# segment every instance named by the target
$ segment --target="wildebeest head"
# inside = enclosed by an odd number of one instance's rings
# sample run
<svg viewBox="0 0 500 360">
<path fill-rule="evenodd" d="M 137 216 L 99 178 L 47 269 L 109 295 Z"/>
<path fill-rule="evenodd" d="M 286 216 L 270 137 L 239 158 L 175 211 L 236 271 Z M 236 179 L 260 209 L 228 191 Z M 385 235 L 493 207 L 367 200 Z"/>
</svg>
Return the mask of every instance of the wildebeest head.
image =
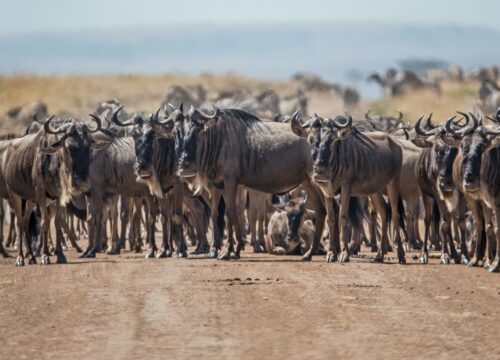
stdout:
<svg viewBox="0 0 500 360">
<path fill-rule="evenodd" d="M 474 114 L 470 113 L 470 117 L 472 117 L 472 124 L 469 126 L 469 115 L 462 113 L 467 120 L 466 125 L 462 126 L 461 129 L 457 130 L 458 125 L 453 126 L 452 121 L 447 121 L 446 126 L 447 132 L 451 133 L 455 139 L 460 139 L 454 144 L 460 147 L 462 155 L 462 160 L 461 169 L 463 181 L 463 187 L 466 192 L 473 193 L 479 191 L 480 183 L 480 171 L 484 152 L 493 147 L 497 146 L 497 137 L 500 133 L 499 130 L 490 129 L 482 125 L 482 118 L 477 118 Z M 489 118 L 494 122 L 498 122 L 498 119 Z"/>
<path fill-rule="evenodd" d="M 41 144 L 40 150 L 45 153 L 54 153 L 59 150 L 63 166 L 62 173 L 65 178 L 65 182 L 69 185 L 69 191 L 72 195 L 79 194 L 89 189 L 90 185 L 89 178 L 89 167 L 91 160 L 91 149 L 102 149 L 109 145 L 109 142 L 103 141 L 97 141 L 92 138 L 91 134 L 101 130 L 101 120 L 95 116 L 91 115 L 96 125 L 92 128 L 83 123 L 72 120 L 67 121 L 54 130 L 51 125 L 53 117 L 48 118 L 43 126 L 44 138 Z M 49 144 L 50 140 L 49 135 L 55 135 L 57 139 L 55 142 Z"/>
<path fill-rule="evenodd" d="M 286 205 L 276 206 L 277 211 L 283 211 L 286 213 L 288 224 L 288 230 L 286 239 L 291 249 L 293 249 L 300 245 L 300 232 L 299 234 L 300 227 L 310 211 L 307 210 L 306 207 L 307 198 L 298 197 L 298 198 L 289 200 Z"/>
<path fill-rule="evenodd" d="M 453 145 L 454 138 L 446 131 L 444 124 L 440 126 L 434 126 L 431 122 L 432 114 L 426 120 L 425 129 L 423 129 L 421 123 L 423 119 L 423 116 L 418 120 L 415 126 L 416 137 L 411 141 L 416 145 L 423 148 L 432 148 L 431 158 L 433 165 L 437 172 L 437 185 L 442 193 L 448 193 L 454 190 L 454 184 L 452 174 L 454 161 L 458 152 L 457 147 Z M 455 120 L 455 116 L 450 118 L 447 122 Z"/>
<path fill-rule="evenodd" d="M 355 130 L 352 125 L 353 121 L 350 115 L 338 116 L 333 119 L 327 119 L 326 121 L 322 121 L 320 127 L 320 133 L 310 138 L 311 143 L 313 147 L 313 177 L 318 182 L 325 182 L 329 180 L 329 167 L 332 156 L 334 156 L 333 151 L 333 146 L 335 142 L 344 140 L 345 139 L 352 135 Z"/>
<path fill-rule="evenodd" d="M 216 124 L 222 114 L 221 110 L 215 107 L 214 108 L 214 113 L 210 115 L 205 114 L 199 110 L 194 108 L 190 109 L 186 118 L 184 121 L 177 121 L 174 127 L 175 144 L 178 157 L 178 174 L 183 177 L 187 178 L 195 176 L 197 171 L 197 166 L 196 162 L 197 158 L 197 145 L 198 135 L 202 132 L 206 131 Z"/>
</svg>

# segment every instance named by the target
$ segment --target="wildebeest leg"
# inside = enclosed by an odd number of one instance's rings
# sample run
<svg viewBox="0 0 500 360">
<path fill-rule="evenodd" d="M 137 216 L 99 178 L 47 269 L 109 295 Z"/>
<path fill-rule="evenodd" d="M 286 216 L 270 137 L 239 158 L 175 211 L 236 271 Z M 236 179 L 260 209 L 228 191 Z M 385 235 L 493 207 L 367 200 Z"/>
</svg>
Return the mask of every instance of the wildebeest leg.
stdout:
<svg viewBox="0 0 500 360">
<path fill-rule="evenodd" d="M 395 236 L 396 237 L 395 242 L 397 246 L 397 252 L 398 260 L 400 264 L 406 264 L 405 251 L 402 245 L 401 239 L 400 228 L 400 215 L 398 209 L 398 204 L 400 200 L 400 196 L 397 185 L 395 185 L 399 183 L 399 176 L 396 176 L 389 184 L 387 188 L 388 196 L 391 208 L 391 217 L 392 229 Z"/>
<path fill-rule="evenodd" d="M 500 210 L 499 206 L 496 206 L 494 212 L 495 220 L 496 246 L 496 254 L 493 262 L 489 268 L 488 269 L 489 272 L 496 272 L 500 271 Z"/>
<path fill-rule="evenodd" d="M 130 232 L 129 236 L 133 239 L 133 246 L 131 243 L 131 248 L 134 252 L 138 253 L 142 252 L 142 245 L 141 228 L 141 224 L 142 200 L 141 198 L 134 198 L 134 205 L 133 216 L 130 228 Z"/>
<path fill-rule="evenodd" d="M 421 254 L 419 260 L 419 262 L 423 264 L 427 264 L 429 259 L 428 250 L 428 243 L 430 234 L 430 230 L 432 214 L 432 199 L 429 195 L 422 194 L 422 199 L 424 207 L 424 241 Z M 417 225 L 418 227 L 418 222 Z"/>
<path fill-rule="evenodd" d="M 340 228 L 340 234 L 341 244 L 342 248 L 340 256 L 340 262 L 342 263 L 349 262 L 350 258 L 350 254 L 349 243 L 350 239 L 348 229 L 349 224 L 348 213 L 349 206 L 351 194 L 351 188 L 349 184 L 345 183 L 341 185 L 340 198 L 339 224 Z"/>
<path fill-rule="evenodd" d="M 10 220 L 9 229 L 7 239 L 7 247 L 9 247 L 15 244 L 16 240 L 16 225 L 17 219 L 13 206 L 12 206 L 10 201 L 9 200 L 9 204 Z"/>
<path fill-rule="evenodd" d="M 386 203 L 382 195 L 378 193 L 369 196 L 371 201 L 377 212 L 380 216 L 381 220 L 381 237 L 380 241 L 378 245 L 378 250 L 377 254 L 374 259 L 374 262 L 384 262 L 384 257 L 387 252 L 389 245 L 388 233 L 387 224 L 387 218 Z"/>
<path fill-rule="evenodd" d="M 471 210 L 476 226 L 476 231 L 477 235 L 476 244 L 473 257 L 469 262 L 467 266 L 469 267 L 478 266 L 479 261 L 483 260 L 484 252 L 484 240 L 483 236 L 484 226 L 484 220 L 482 212 L 480 203 L 477 201 L 466 196 L 465 197 L 468 208 Z"/>
<path fill-rule="evenodd" d="M 101 241 L 102 219 L 104 210 L 103 198 L 103 194 L 95 192 L 90 197 L 87 214 L 89 215 L 89 248 L 81 257 L 91 258 L 95 258 L 97 252 L 99 252 L 101 248 Z"/>
<path fill-rule="evenodd" d="M 378 248 L 377 243 L 377 213 L 375 207 L 371 201 L 369 201 L 369 203 L 368 216 L 369 222 L 370 244 L 372 253 L 373 252 L 377 252 Z"/>
<path fill-rule="evenodd" d="M 486 239 L 487 237 L 485 256 L 483 265 L 485 268 L 489 268 L 495 256 L 494 254 L 495 232 L 492 219 L 493 215 L 491 210 L 487 206 L 483 204 L 482 206 L 484 215 L 485 225 Z"/>
<path fill-rule="evenodd" d="M 329 236 L 328 249 L 326 257 L 326 262 L 336 262 L 338 255 L 338 247 L 341 243 L 337 244 L 339 238 L 334 235 L 338 233 L 338 221 L 335 221 L 336 217 L 338 220 L 338 212 L 335 206 L 336 200 L 332 198 L 325 197 L 325 204 L 327 216 L 327 222 L 329 230 Z"/>
<path fill-rule="evenodd" d="M 82 253 L 82 250 L 77 243 L 76 235 L 73 224 L 73 219 L 72 216 L 69 220 L 69 223 L 63 219 L 62 218 L 61 224 L 62 228 L 68 237 L 72 247 L 76 250 L 77 253 Z"/>
<path fill-rule="evenodd" d="M 224 181 L 225 185 L 224 198 L 226 206 L 226 211 L 228 215 L 228 239 L 226 247 L 222 253 L 218 257 L 219 260 L 226 260 L 230 259 L 232 252 L 236 258 L 240 258 L 240 253 L 244 246 L 242 229 L 240 227 L 241 223 L 237 211 L 238 210 L 237 203 L 237 184 L 232 180 Z M 238 243 L 236 249 L 234 248 L 233 227 L 236 234 L 236 239 Z"/>
<path fill-rule="evenodd" d="M 312 261 L 312 254 L 317 254 L 321 240 L 323 232 L 326 214 L 326 210 L 323 201 L 322 197 L 319 190 L 311 184 L 310 180 L 308 178 L 301 184 L 307 195 L 308 202 L 315 213 L 315 232 L 313 241 L 309 250 L 302 256 L 301 261 Z M 330 232 L 332 231 L 330 228 Z"/>
<path fill-rule="evenodd" d="M 205 254 L 209 252 L 209 246 L 206 233 L 208 225 L 205 216 L 205 208 L 203 204 L 199 200 L 192 197 L 188 195 L 183 197 L 183 204 L 189 209 L 191 217 L 193 218 L 193 224 L 189 224 L 194 227 L 195 232 L 196 244 L 196 250 L 192 253 L 197 254 Z"/>
<path fill-rule="evenodd" d="M 263 253 L 265 251 L 264 247 L 265 237 L 265 218 L 266 214 L 259 211 L 256 216 L 257 218 L 257 234 L 258 248 L 262 250 Z"/>
<path fill-rule="evenodd" d="M 112 246 L 106 250 L 105 255 L 116 255 L 120 254 L 122 246 L 120 239 L 118 235 L 118 204 L 117 199 L 111 202 L 109 206 L 109 212 L 110 216 L 109 216 L 111 228 L 111 236 Z"/>
<path fill-rule="evenodd" d="M 130 218 L 131 199 L 120 196 L 120 242 L 122 249 L 125 249 L 126 241 L 127 226 Z"/>
<path fill-rule="evenodd" d="M 224 229 L 219 226 L 219 214 L 220 209 L 219 209 L 222 198 L 222 192 L 212 187 L 211 210 L 211 216 L 210 214 L 212 225 L 212 240 L 208 257 L 211 258 L 218 258 L 218 252 L 221 248 L 221 242 L 224 230 Z M 220 214 L 223 219 L 224 214 Z"/>
<path fill-rule="evenodd" d="M 5 218 L 4 200 L 0 198 L 0 254 L 5 258 L 9 257 L 8 253 L 6 251 L 3 246 L 4 238 L 3 234 L 4 216 Z"/>
<path fill-rule="evenodd" d="M 408 238 L 408 241 L 411 248 L 417 250 L 421 249 L 422 246 L 419 234 L 418 225 L 418 219 L 420 208 L 420 199 L 418 197 L 409 199 L 406 203 L 407 207 Z"/>
<path fill-rule="evenodd" d="M 160 211 L 160 218 L 162 226 L 162 244 L 160 250 L 157 254 L 157 258 L 167 258 L 167 250 L 171 257 L 172 252 L 169 242 L 170 241 L 169 237 L 170 233 L 170 223 L 169 218 L 170 220 L 169 210 L 170 202 L 167 195 L 167 199 L 159 199 Z"/>
<path fill-rule="evenodd" d="M 441 260 L 440 259 L 441 264 L 450 264 L 450 254 L 447 246 L 452 246 L 453 239 L 451 232 L 451 217 L 446 207 L 446 205 L 441 199 L 435 199 L 438 206 L 441 217 L 440 228 L 440 234 L 443 241 Z"/>
<path fill-rule="evenodd" d="M 155 231 L 156 209 L 156 205 L 152 196 L 146 196 L 146 205 L 147 209 L 146 214 L 147 218 L 146 225 L 146 237 L 148 244 L 148 249 L 145 255 L 145 258 L 154 258 L 157 250 L 155 239 Z"/>
<path fill-rule="evenodd" d="M 176 240 L 177 253 L 178 257 L 184 258 L 188 257 L 187 252 L 187 247 L 184 236 L 183 225 L 183 185 L 179 182 L 177 182 L 172 190 L 171 189 L 172 195 L 172 238 Z"/>
<path fill-rule="evenodd" d="M 53 217 L 55 212 L 55 217 L 54 222 L 55 220 L 56 240 L 55 248 L 56 262 L 58 264 L 63 264 L 68 262 L 64 254 L 61 242 L 63 237 L 62 227 L 62 223 L 64 222 L 62 210 L 57 204 L 56 207 L 52 207 L 50 213 L 50 217 Z"/>
<path fill-rule="evenodd" d="M 45 194 L 46 190 L 42 188 L 37 189 L 37 194 L 43 194 L 40 196 L 38 196 L 38 209 L 39 207 L 41 217 L 40 222 L 41 241 L 42 243 L 41 259 L 40 263 L 43 265 L 47 265 L 50 264 L 50 260 L 48 246 L 48 237 L 50 226 L 50 216 L 48 208 L 46 201 Z M 28 216 L 27 223 L 29 227 L 29 214 Z M 28 227 L 26 229 L 28 232 Z"/>
<path fill-rule="evenodd" d="M 464 197 L 459 195 L 459 203 L 455 212 L 456 221 L 458 226 L 459 232 L 460 242 L 461 254 L 461 258 L 462 262 L 466 264 L 470 261 L 470 257 L 468 251 L 466 239 L 466 225 L 465 216 L 466 208 L 465 201 Z"/>
</svg>

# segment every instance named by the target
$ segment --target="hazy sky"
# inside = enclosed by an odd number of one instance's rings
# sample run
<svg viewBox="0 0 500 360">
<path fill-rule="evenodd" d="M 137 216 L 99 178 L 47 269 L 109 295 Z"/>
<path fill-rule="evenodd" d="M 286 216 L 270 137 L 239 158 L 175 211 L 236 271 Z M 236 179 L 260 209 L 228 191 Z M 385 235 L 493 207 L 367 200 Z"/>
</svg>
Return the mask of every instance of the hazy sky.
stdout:
<svg viewBox="0 0 500 360">
<path fill-rule="evenodd" d="M 0 35 L 46 31 L 72 30 L 121 27 L 135 25 L 145 26 L 170 25 L 185 25 L 202 23 L 239 24 L 260 22 L 321 21 L 349 21 L 374 20 L 383 22 L 444 23 L 483 25 L 500 29 L 500 0 L 380 0 L 249 0 L 245 1 L 227 0 L 65 0 L 1 0 L 0 23 Z"/>
</svg>

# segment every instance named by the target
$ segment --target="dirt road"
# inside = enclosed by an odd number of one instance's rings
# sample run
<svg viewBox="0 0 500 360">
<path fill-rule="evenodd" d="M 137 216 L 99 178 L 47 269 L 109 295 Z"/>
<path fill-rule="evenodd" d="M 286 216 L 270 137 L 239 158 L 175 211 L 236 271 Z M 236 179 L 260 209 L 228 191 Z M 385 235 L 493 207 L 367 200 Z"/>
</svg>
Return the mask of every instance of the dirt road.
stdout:
<svg viewBox="0 0 500 360">
<path fill-rule="evenodd" d="M 367 260 L 355 259 L 349 264 L 325 264 L 320 256 L 311 263 L 299 263 L 296 258 L 245 253 L 240 261 L 224 262 L 200 258 L 178 259 L 145 259 L 140 255 L 126 253 L 117 257 L 100 255 L 95 260 L 78 260 L 75 252 L 68 250 L 70 265 L 34 265 L 16 268 L 13 259 L 1 259 L 0 264 L 0 359 L 59 358 L 63 359 L 180 358 L 220 358 L 278 359 L 355 358 L 386 359 L 395 358 L 448 359 L 500 359 L 500 276 L 481 269 L 469 269 L 461 265 L 418 264 L 410 260 L 409 265 L 371 264 Z"/>
</svg>

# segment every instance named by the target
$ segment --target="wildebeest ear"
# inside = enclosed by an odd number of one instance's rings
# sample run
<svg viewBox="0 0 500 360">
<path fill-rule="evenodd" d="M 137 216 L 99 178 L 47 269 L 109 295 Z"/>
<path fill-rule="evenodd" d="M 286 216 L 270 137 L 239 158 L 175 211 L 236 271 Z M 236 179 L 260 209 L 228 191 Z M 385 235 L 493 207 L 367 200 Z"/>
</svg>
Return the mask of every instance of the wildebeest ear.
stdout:
<svg viewBox="0 0 500 360">
<path fill-rule="evenodd" d="M 291 128 L 292 130 L 297 136 L 302 137 L 307 137 L 307 133 L 306 131 L 302 126 L 302 124 L 300 120 L 300 111 L 298 111 L 293 114 L 291 121 Z"/>
<path fill-rule="evenodd" d="M 40 150 L 44 153 L 50 154 L 54 153 L 61 148 L 64 144 L 66 138 L 64 137 L 62 138 L 54 143 L 55 144 L 41 146 Z"/>
<path fill-rule="evenodd" d="M 110 139 L 106 138 L 100 138 L 96 140 L 93 140 L 91 144 L 91 148 L 94 150 L 99 151 L 106 149 L 111 143 Z"/>
<path fill-rule="evenodd" d="M 433 143 L 428 141 L 424 138 L 417 137 L 413 139 L 412 138 L 411 142 L 418 147 L 423 148 L 429 148 L 433 146 Z"/>
<path fill-rule="evenodd" d="M 458 147 L 460 144 L 461 140 L 454 136 L 450 134 L 446 134 L 443 136 L 441 136 L 441 139 L 447 144 L 453 147 Z M 431 136 L 428 140 L 431 142 L 433 141 L 432 137 Z"/>
</svg>

